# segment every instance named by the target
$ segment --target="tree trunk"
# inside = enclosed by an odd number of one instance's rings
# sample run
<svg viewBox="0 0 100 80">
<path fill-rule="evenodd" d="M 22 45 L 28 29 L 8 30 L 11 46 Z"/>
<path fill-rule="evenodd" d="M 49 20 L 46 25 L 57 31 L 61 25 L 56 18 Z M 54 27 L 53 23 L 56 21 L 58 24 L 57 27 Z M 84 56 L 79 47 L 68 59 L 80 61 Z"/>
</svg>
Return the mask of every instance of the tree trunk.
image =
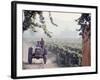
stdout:
<svg viewBox="0 0 100 80">
<path fill-rule="evenodd" d="M 91 43 L 90 39 L 86 39 L 86 38 L 87 37 L 83 38 L 83 47 L 82 51 L 83 49 L 82 54 L 83 54 L 82 61 L 82 66 L 90 66 L 91 64 L 91 53 L 90 55 L 91 51 L 90 53 L 91 49 L 90 46 L 91 48 Z"/>
</svg>

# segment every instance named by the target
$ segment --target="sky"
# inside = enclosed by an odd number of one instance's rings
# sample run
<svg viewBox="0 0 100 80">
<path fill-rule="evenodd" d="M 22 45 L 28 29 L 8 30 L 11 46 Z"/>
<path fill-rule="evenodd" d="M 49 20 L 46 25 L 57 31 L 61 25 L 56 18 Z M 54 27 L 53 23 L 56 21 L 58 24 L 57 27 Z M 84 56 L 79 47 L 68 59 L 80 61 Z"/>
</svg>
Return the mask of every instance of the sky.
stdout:
<svg viewBox="0 0 100 80">
<path fill-rule="evenodd" d="M 79 32 L 75 30 L 80 28 L 80 26 L 76 24 L 78 23 L 74 21 L 76 20 L 74 19 L 78 19 L 81 15 L 80 13 L 69 13 L 65 12 L 67 13 L 55 12 L 51 12 L 51 14 L 53 18 L 54 23 L 55 23 L 59 26 L 57 27 L 51 24 L 49 17 L 49 13 L 47 12 L 43 12 L 43 15 L 45 19 L 48 31 L 50 31 L 52 36 L 52 38 L 59 38 L 66 39 L 68 38 L 72 39 L 70 38 L 74 39 L 75 37 L 75 39 L 80 38 L 79 33 Z M 37 32 L 32 32 L 30 29 L 24 32 L 23 34 L 23 38 L 26 39 L 37 39 L 41 37 L 46 38 L 48 38 L 44 33 L 43 29 L 41 28 L 36 27 Z M 40 16 L 36 15 L 36 22 L 39 22 L 39 17 Z"/>
</svg>

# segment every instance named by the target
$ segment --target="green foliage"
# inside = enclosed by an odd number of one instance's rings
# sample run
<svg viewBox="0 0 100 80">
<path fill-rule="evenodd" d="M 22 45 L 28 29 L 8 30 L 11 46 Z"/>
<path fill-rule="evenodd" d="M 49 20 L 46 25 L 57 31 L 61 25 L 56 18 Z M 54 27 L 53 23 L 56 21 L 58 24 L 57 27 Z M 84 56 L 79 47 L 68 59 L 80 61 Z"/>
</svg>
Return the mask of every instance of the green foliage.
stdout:
<svg viewBox="0 0 100 80">
<path fill-rule="evenodd" d="M 31 28 L 33 32 L 37 32 L 35 28 L 36 27 L 42 28 L 45 34 L 50 38 L 52 37 L 50 32 L 48 31 L 45 21 L 46 23 L 44 16 L 43 17 L 43 12 L 41 11 L 35 11 L 27 10 L 22 11 L 25 13 L 23 13 L 24 15 L 23 27 L 23 31 L 28 30 L 26 29 Z M 51 12 L 47 12 L 49 13 L 49 18 L 51 22 L 54 26 L 59 26 L 53 22 L 53 19 L 51 15 Z M 40 24 L 36 22 L 35 23 L 36 17 L 36 15 L 39 15 L 39 20 Z"/>
<path fill-rule="evenodd" d="M 90 36 L 91 31 L 90 33 L 91 25 L 91 15 L 88 13 L 82 13 L 81 16 L 82 17 L 80 17 L 76 20 L 78 23 L 78 25 L 81 25 L 80 29 L 78 29 L 76 30 L 81 32 L 78 34 L 83 36 L 81 37 L 85 38 L 87 35 L 89 40 Z"/>
</svg>

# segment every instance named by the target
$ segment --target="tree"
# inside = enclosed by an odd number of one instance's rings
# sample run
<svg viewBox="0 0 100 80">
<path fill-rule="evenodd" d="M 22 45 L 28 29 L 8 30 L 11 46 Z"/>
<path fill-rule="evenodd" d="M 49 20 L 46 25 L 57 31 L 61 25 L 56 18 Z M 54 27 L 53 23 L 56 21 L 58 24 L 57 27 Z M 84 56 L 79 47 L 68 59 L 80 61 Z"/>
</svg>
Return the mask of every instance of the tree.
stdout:
<svg viewBox="0 0 100 80">
<path fill-rule="evenodd" d="M 91 22 L 91 18 L 90 14 L 86 13 L 82 13 L 81 16 L 82 17 L 80 17 L 76 20 L 78 23 L 78 25 L 81 25 L 80 29 L 77 29 L 77 31 L 82 31 L 78 34 L 81 35 L 82 35 L 83 39 L 85 35 L 89 37 L 87 38 L 90 38 L 90 30 Z"/>
<path fill-rule="evenodd" d="M 46 25 L 44 15 L 43 17 L 43 12 L 41 11 L 34 11 L 28 10 L 24 10 L 24 16 L 23 27 L 23 31 L 28 30 L 26 29 L 31 28 L 33 32 L 38 32 L 35 30 L 35 26 L 36 27 L 42 28 L 45 34 L 50 38 L 52 37 L 51 34 L 50 30 L 49 32 Z M 53 19 L 51 15 L 51 12 L 47 12 L 49 13 L 49 18 L 51 22 L 54 26 L 59 26 L 53 22 Z M 36 14 L 39 15 L 39 20 L 40 24 L 36 22 L 35 23 L 36 18 Z"/>
<path fill-rule="evenodd" d="M 90 66 L 91 65 L 91 61 L 89 60 L 91 60 L 90 51 L 90 47 L 91 43 L 90 45 L 91 40 L 90 42 L 91 30 L 91 15 L 87 13 L 82 13 L 81 17 L 79 17 L 76 21 L 79 23 L 77 24 L 81 26 L 80 29 L 76 30 L 78 31 L 82 31 L 78 34 L 81 35 L 83 40 L 82 41 L 82 45 L 83 43 L 82 48 L 82 56 L 83 54 L 82 59 L 82 65 L 85 66 Z"/>
</svg>

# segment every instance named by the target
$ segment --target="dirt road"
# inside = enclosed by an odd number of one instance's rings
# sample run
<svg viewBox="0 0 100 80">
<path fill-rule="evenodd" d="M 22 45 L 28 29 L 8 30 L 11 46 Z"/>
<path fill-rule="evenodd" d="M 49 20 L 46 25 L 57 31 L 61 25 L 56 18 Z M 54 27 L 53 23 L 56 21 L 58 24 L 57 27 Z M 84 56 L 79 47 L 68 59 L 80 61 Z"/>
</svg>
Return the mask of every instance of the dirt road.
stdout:
<svg viewBox="0 0 100 80">
<path fill-rule="evenodd" d="M 39 60 L 34 59 L 32 60 L 32 64 L 24 63 L 23 64 L 23 69 L 38 69 L 49 68 L 53 68 L 58 67 L 57 63 L 56 62 L 56 56 L 53 52 L 52 54 L 49 50 L 47 57 L 47 63 L 45 64 L 43 64 L 43 59 L 39 59 Z"/>
</svg>

